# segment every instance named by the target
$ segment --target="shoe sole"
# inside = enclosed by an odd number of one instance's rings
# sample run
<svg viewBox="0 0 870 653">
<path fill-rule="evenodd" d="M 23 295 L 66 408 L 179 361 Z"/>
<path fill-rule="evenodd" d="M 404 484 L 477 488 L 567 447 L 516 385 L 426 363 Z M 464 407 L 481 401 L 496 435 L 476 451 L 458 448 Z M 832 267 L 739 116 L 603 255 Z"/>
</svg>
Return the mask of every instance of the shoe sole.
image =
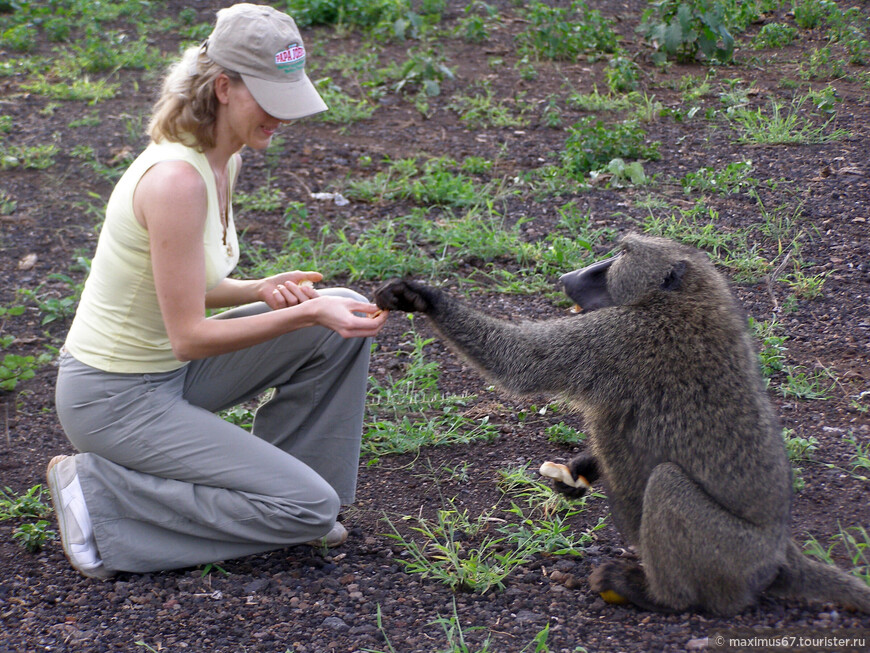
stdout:
<svg viewBox="0 0 870 653">
<path fill-rule="evenodd" d="M 66 534 L 67 533 L 66 518 L 61 502 L 60 489 L 60 481 L 56 467 L 60 462 L 69 456 L 59 455 L 52 458 L 47 465 L 46 472 L 47 482 L 61 537 L 62 549 L 71 566 L 85 577 L 104 580 L 114 575 L 103 567 L 87 570 L 81 568 L 68 553 L 69 545 Z"/>
</svg>

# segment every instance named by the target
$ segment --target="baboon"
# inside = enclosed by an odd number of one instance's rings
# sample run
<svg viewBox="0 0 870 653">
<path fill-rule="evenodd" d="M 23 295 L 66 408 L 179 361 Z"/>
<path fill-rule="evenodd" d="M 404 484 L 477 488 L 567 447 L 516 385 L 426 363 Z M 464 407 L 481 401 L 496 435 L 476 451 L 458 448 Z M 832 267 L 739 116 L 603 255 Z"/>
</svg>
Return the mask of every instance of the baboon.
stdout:
<svg viewBox="0 0 870 653">
<path fill-rule="evenodd" d="M 697 610 L 732 616 L 755 602 L 762 591 L 775 596 L 827 601 L 870 614 L 870 587 L 839 569 L 808 559 L 788 535 L 793 482 L 780 425 L 766 392 L 745 314 L 704 252 L 664 239 L 628 234 L 614 257 L 560 277 L 567 295 L 583 309 L 577 316 L 519 323 L 493 318 L 436 289 L 412 280 L 391 280 L 376 290 L 375 301 L 382 309 L 425 312 L 440 335 L 460 354 L 496 384 L 515 394 L 562 393 L 584 415 L 589 449 L 568 464 L 573 478 L 604 479 L 615 524 L 641 561 L 611 560 L 594 569 L 589 581 L 593 589 L 609 600 L 630 602 L 643 609 L 674 612 Z M 554 481 L 558 490 L 576 496 L 585 491 Z"/>
</svg>

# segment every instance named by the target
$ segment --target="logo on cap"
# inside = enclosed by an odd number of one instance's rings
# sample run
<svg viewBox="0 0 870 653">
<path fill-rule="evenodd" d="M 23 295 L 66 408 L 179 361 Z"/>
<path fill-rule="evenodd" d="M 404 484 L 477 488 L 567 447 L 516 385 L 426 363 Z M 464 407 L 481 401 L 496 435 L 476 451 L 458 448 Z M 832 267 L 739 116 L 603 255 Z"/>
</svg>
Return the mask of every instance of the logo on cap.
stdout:
<svg viewBox="0 0 870 653">
<path fill-rule="evenodd" d="M 278 69 L 285 73 L 292 73 L 300 70 L 304 68 L 305 56 L 305 48 L 300 44 L 289 44 L 288 48 L 275 54 L 275 62 Z"/>
</svg>

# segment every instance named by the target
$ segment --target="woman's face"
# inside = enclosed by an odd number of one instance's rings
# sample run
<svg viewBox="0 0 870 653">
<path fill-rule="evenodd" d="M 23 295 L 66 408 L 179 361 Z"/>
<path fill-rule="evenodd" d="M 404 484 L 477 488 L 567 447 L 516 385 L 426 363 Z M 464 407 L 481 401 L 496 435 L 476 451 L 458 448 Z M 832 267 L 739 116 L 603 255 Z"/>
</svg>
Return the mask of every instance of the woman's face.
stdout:
<svg viewBox="0 0 870 653">
<path fill-rule="evenodd" d="M 245 145 L 251 148 L 260 150 L 268 147 L 279 126 L 284 122 L 271 116 L 262 109 L 253 97 L 242 80 L 232 80 L 226 77 L 226 83 L 219 82 L 217 90 L 218 98 L 225 107 L 224 113 L 226 120 L 217 128 L 226 130 L 231 142 L 238 145 L 238 149 Z"/>
</svg>

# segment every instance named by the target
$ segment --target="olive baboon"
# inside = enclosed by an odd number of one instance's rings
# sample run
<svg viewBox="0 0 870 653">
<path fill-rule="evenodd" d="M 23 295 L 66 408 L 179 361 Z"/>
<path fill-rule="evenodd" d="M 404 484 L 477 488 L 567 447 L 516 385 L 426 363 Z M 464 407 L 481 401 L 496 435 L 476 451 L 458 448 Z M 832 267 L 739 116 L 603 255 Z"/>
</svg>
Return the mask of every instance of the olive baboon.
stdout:
<svg viewBox="0 0 870 653">
<path fill-rule="evenodd" d="M 425 312 L 450 345 L 502 388 L 520 394 L 547 392 L 563 393 L 585 417 L 590 453 L 578 456 L 568 464 L 573 477 L 604 478 L 614 519 L 624 538 L 635 547 L 642 564 L 613 560 L 596 568 L 589 579 L 593 589 L 610 598 L 617 596 L 645 609 L 671 611 L 697 609 L 723 615 L 731 615 L 754 603 L 760 593 L 830 602 L 870 613 L 870 587 L 836 568 L 809 560 L 789 537 L 792 478 L 779 423 L 767 396 L 745 317 L 724 280 L 703 252 L 664 239 L 632 235 L 624 237 L 618 255 L 561 277 L 566 294 L 584 309 L 579 316 L 535 322 L 513 323 L 492 318 L 433 288 L 406 279 L 387 282 L 374 293 L 377 304 L 384 309 Z M 584 492 L 556 481 L 557 489 L 574 496 Z"/>
</svg>

